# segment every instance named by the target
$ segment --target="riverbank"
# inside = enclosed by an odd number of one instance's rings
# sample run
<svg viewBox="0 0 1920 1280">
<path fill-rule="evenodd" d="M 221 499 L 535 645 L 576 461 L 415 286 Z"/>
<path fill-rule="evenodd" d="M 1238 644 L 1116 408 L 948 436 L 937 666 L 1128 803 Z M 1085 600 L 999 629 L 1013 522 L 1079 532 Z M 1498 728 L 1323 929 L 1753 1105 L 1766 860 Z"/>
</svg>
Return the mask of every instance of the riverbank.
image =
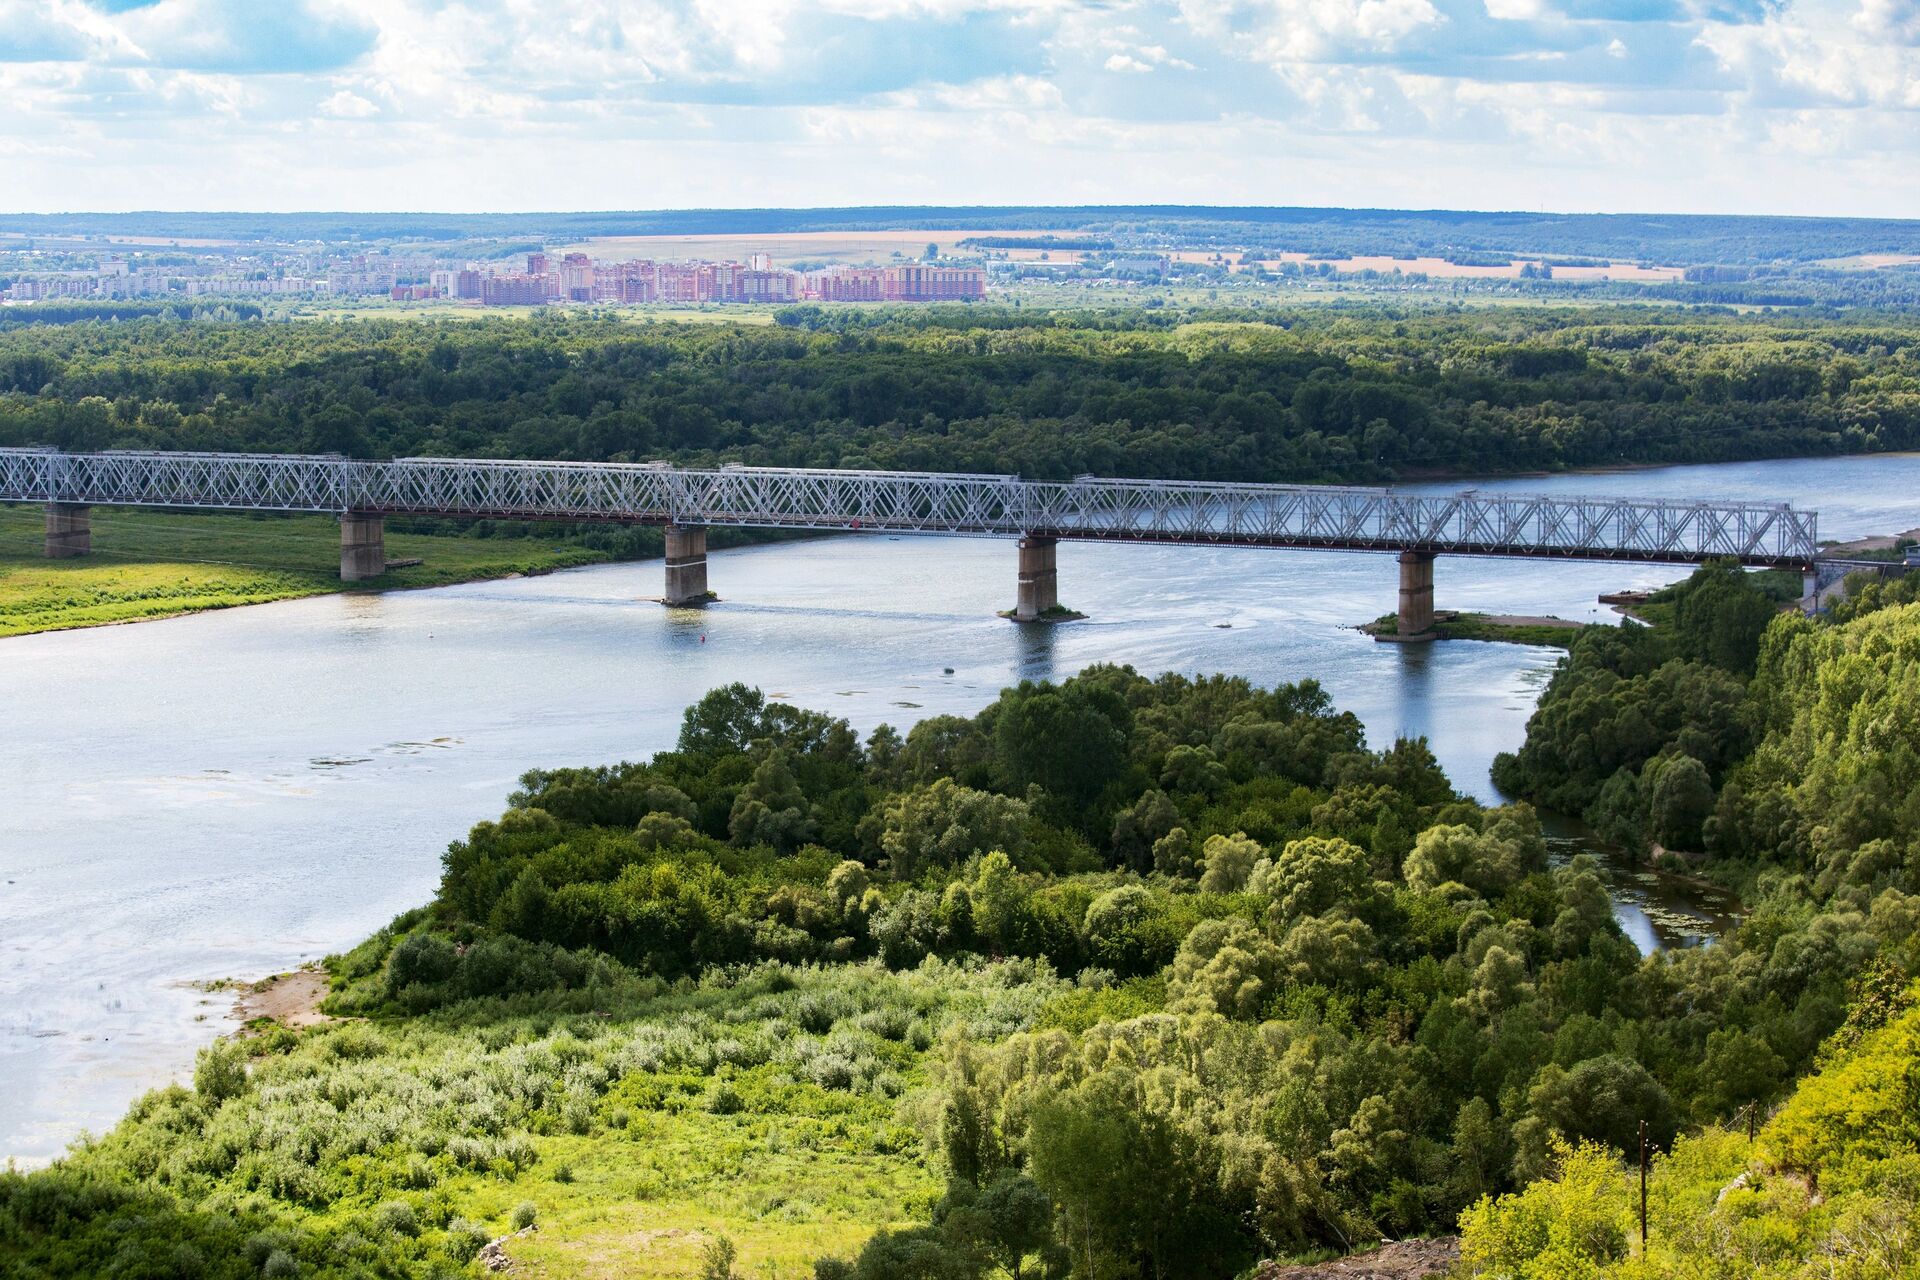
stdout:
<svg viewBox="0 0 1920 1280">
<path fill-rule="evenodd" d="M 321 1004 L 330 991 L 328 974 L 320 967 L 305 967 L 242 986 L 230 1015 L 246 1029 L 257 1031 L 271 1023 L 295 1030 L 324 1025 L 336 1020 L 321 1011 Z"/>
<path fill-rule="evenodd" d="M 272 518 L 100 508 L 92 516 L 94 552 L 72 560 L 44 559 L 42 513 L 38 507 L 0 507 L 0 637 L 153 620 L 206 611 L 324 594 L 396 590 L 529 575 L 609 561 L 609 553 L 563 542 L 526 538 L 486 538 L 389 532 L 385 545 L 392 561 L 413 561 L 351 587 L 339 581 L 339 522 L 325 515 Z"/>
</svg>

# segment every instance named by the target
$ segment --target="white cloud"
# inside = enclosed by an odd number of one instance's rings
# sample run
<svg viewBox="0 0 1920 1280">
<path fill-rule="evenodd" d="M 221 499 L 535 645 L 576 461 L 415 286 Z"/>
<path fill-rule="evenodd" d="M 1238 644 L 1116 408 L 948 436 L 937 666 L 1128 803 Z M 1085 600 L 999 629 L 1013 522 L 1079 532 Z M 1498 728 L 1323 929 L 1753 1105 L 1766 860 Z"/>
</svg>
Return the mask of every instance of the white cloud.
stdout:
<svg viewBox="0 0 1920 1280">
<path fill-rule="evenodd" d="M 1488 16 L 1497 20 L 1518 21 L 1537 20 L 1547 15 L 1549 11 L 1544 0 L 1485 0 L 1484 8 Z"/>
<path fill-rule="evenodd" d="M 1920 0 L 1861 0 L 1860 8 L 1851 23 L 1870 38 L 1908 44 L 1920 43 Z"/>
<path fill-rule="evenodd" d="M 1910 214 L 1920 198 L 1920 0 L 1680 0 L 1671 15 L 1628 24 L 1604 0 L 166 0 L 113 13 L 99 0 L 0 0 L 0 205 L 69 208 L 110 199 L 174 206 L 610 206 L 1082 199 L 1788 209 L 1809 213 L 1845 200 Z M 351 149 L 314 150 L 358 120 Z"/>
<path fill-rule="evenodd" d="M 1844 23 L 1823 6 L 1804 4 L 1770 13 L 1762 24 L 1707 24 L 1697 39 L 1726 70 L 1742 80 L 1746 99 L 1753 105 L 1795 108 L 1811 104 L 1902 109 L 1920 108 L 1920 47 L 1888 41 L 1877 34 L 1887 23 L 1901 20 L 1892 3 L 1871 4 L 1856 15 L 1870 22 Z"/>
<path fill-rule="evenodd" d="M 1272 63 L 1329 59 L 1341 51 L 1387 52 L 1410 36 L 1447 20 L 1430 0 L 1178 0 L 1183 21 L 1199 34 L 1237 46 L 1259 60 Z"/>
<path fill-rule="evenodd" d="M 322 114 L 343 119 L 357 119 L 370 117 L 379 114 L 379 107 L 365 98 L 347 89 L 342 89 L 320 102 L 318 108 Z"/>
</svg>

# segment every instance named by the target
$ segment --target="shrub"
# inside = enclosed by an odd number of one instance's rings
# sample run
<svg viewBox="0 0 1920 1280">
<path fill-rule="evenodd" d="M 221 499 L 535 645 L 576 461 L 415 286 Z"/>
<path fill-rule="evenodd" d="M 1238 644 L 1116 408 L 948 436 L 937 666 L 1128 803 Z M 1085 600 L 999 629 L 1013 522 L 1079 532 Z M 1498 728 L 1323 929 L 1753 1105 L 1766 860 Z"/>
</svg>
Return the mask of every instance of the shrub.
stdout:
<svg viewBox="0 0 1920 1280">
<path fill-rule="evenodd" d="M 395 948 L 389 959 L 386 984 L 389 994 L 396 994 L 411 985 L 435 985 L 451 979 L 458 969 L 460 959 L 451 943 L 440 937 L 427 934 L 415 934 L 409 936 Z"/>
<path fill-rule="evenodd" d="M 456 1217 L 447 1226 L 443 1242 L 443 1250 L 452 1261 L 463 1263 L 470 1261 L 490 1240 L 487 1230 L 479 1224 L 462 1217 Z"/>
<path fill-rule="evenodd" d="M 1598 1275 L 1602 1266 L 1623 1259 L 1627 1252 L 1625 1187 L 1613 1154 L 1597 1143 L 1569 1147 L 1556 1141 L 1553 1152 L 1559 1166 L 1556 1177 L 1534 1183 L 1521 1192 L 1494 1200 L 1485 1198 L 1462 1215 L 1462 1261 L 1476 1273 L 1549 1277 Z"/>
<path fill-rule="evenodd" d="M 516 1230 L 523 1230 L 534 1225 L 537 1215 L 537 1209 L 534 1203 L 530 1201 L 522 1201 L 513 1208 L 510 1215 L 511 1226 Z"/>
<path fill-rule="evenodd" d="M 735 1243 L 726 1235 L 720 1235 L 707 1242 L 702 1251 L 701 1270 L 701 1280 L 732 1280 L 737 1253 Z"/>
<path fill-rule="evenodd" d="M 708 1112 L 718 1115 L 729 1115 L 738 1113 L 745 1109 L 745 1103 L 739 1091 L 730 1080 L 716 1080 L 708 1089 L 703 1099 L 703 1106 Z"/>
<path fill-rule="evenodd" d="M 412 1204 L 402 1200 L 390 1200 L 379 1204 L 374 1213 L 374 1222 L 380 1231 L 390 1234 L 410 1237 L 418 1234 L 419 1228 L 418 1216 Z"/>
<path fill-rule="evenodd" d="M 216 1104 L 244 1093 L 248 1086 L 247 1054 L 243 1046 L 233 1041 L 220 1041 L 198 1052 L 194 1075 L 194 1089 L 203 1099 Z"/>
</svg>

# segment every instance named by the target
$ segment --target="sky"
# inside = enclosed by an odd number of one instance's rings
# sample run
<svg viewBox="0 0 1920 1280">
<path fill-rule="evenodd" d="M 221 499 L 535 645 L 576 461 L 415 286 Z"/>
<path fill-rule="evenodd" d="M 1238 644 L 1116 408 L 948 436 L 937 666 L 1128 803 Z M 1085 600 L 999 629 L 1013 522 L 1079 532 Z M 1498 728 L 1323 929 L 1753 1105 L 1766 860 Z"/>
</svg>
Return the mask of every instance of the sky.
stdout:
<svg viewBox="0 0 1920 1280">
<path fill-rule="evenodd" d="M 1920 0 L 0 0 L 0 209 L 11 211 L 166 209 L 523 211 L 874 204 L 1185 203 L 1920 216 Z"/>
</svg>

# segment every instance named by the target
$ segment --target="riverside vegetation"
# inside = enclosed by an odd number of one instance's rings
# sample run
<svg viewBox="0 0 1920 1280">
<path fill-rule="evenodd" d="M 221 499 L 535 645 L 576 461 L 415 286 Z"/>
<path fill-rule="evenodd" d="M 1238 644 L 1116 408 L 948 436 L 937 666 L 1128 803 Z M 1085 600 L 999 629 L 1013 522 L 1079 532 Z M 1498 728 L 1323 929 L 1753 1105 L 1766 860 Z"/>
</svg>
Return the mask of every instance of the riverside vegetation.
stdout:
<svg viewBox="0 0 1920 1280">
<path fill-rule="evenodd" d="M 1713 565 L 1670 594 L 1667 626 L 1584 629 L 1505 773 L 1510 788 L 1575 808 L 1587 794 L 1611 829 L 1690 853 L 1747 894 L 1749 915 L 1714 946 L 1642 957 L 1621 934 L 1591 865 L 1550 866 L 1534 810 L 1460 799 L 1417 740 L 1375 750 L 1311 681 L 1276 688 L 1097 666 L 1060 685 L 1020 684 L 983 711 L 858 738 L 844 722 L 729 686 L 688 708 L 676 749 L 642 763 L 530 772 L 503 815 L 449 846 L 437 897 L 329 964 L 335 1025 L 219 1043 L 202 1054 L 191 1083 L 150 1092 L 121 1124 L 42 1171 L 0 1175 L 0 1255 L 21 1276 L 421 1276 L 473 1274 L 483 1242 L 534 1225 L 505 1245 L 521 1275 L 816 1275 L 824 1280 L 1234 1276 L 1261 1257 L 1339 1253 L 1371 1239 L 1464 1228 L 1464 1269 L 1506 1277 L 1920 1275 L 1912 982 L 1920 967 L 1920 609 L 1898 588 L 1869 588 L 1831 620 L 1783 616 L 1751 576 Z M 1638 1250 L 1624 1165 L 1644 1120 L 1655 1144 L 1653 1249 Z"/>
<path fill-rule="evenodd" d="M 152 318 L 0 327 L 0 446 L 243 450 L 760 464 L 1018 473 L 1059 480 L 1081 473 L 1247 481 L 1376 481 L 1427 473 L 1478 474 L 1653 462 L 1692 462 L 1920 448 L 1920 330 L 1906 315 L 1734 316 L 1641 306 L 1461 310 L 1359 304 L 1289 309 L 785 308 L 774 326 L 627 323 L 593 316 L 303 323 Z"/>
<path fill-rule="evenodd" d="M 428 455 L 1003 472 L 1056 481 L 1080 474 L 1275 482 L 1376 482 L 1410 477 L 1920 449 L 1920 328 L 1907 316 L 1741 317 L 1645 307 L 1490 309 L 1398 308 L 1374 304 L 1278 309 L 1120 307 L 1063 311 L 1019 307 L 783 308 L 775 325 L 631 323 L 592 314 L 421 321 L 269 322 L 252 306 L 216 311 L 135 302 L 54 306 L 0 318 L 0 446 L 339 453 L 361 457 Z M 177 514 L 97 515 L 95 559 L 56 567 L 42 564 L 25 509 L 0 510 L 0 537 L 20 533 L 20 550 L 0 565 L 0 634 L 147 617 L 334 589 L 332 536 L 317 522 L 230 519 L 188 527 Z M 393 557 L 426 560 L 372 585 L 411 585 L 661 553 L 657 529 L 418 519 L 391 524 Z M 716 529 L 715 547 L 774 535 Z M 1564 635 L 1502 636 L 1561 644 Z"/>
</svg>

